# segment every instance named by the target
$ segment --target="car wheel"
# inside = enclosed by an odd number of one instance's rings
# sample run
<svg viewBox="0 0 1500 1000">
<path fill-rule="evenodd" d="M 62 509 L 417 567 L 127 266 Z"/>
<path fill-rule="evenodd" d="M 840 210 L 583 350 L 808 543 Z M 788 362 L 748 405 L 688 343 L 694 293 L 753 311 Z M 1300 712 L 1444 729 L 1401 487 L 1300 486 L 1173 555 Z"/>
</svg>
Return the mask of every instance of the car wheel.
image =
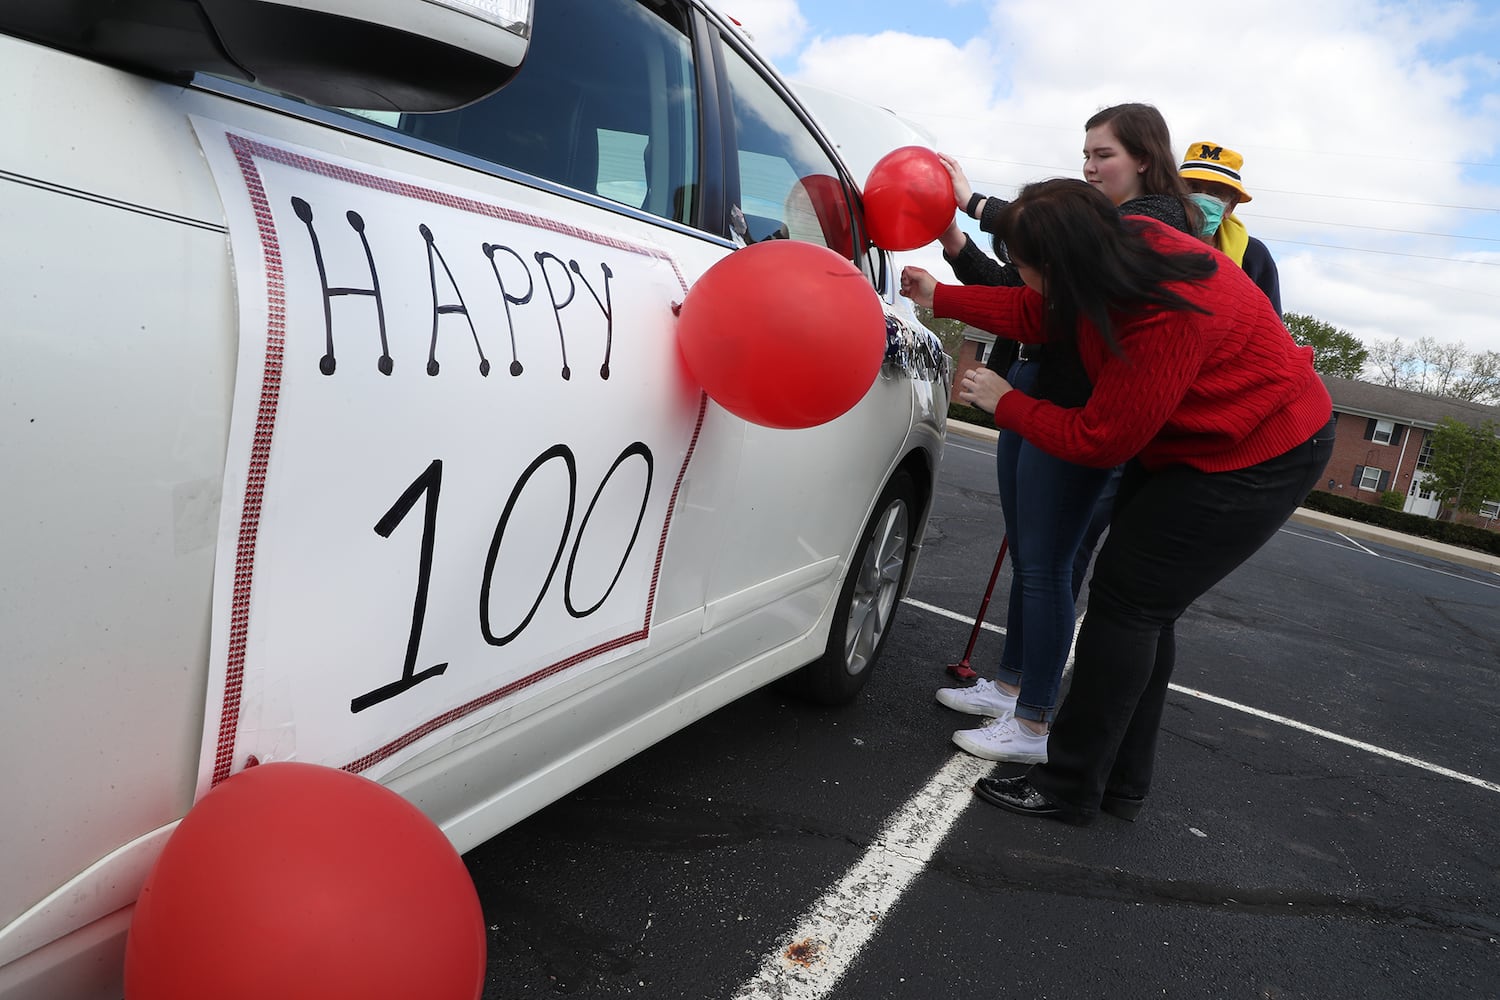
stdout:
<svg viewBox="0 0 1500 1000">
<path fill-rule="evenodd" d="M 887 640 L 910 559 L 916 516 L 916 489 L 909 475 L 898 471 L 884 490 L 865 528 L 840 592 L 824 656 L 794 674 L 802 695 L 820 704 L 835 705 L 851 702 L 863 688 Z"/>
</svg>

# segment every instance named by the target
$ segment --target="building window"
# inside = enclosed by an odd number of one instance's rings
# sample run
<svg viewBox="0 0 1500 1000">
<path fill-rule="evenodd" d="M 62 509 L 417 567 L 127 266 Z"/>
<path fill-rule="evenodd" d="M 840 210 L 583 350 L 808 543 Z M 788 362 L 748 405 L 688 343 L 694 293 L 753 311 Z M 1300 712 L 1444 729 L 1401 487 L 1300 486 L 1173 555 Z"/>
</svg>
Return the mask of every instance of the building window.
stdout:
<svg viewBox="0 0 1500 1000">
<path fill-rule="evenodd" d="M 1380 444 L 1391 444 L 1394 436 L 1395 425 L 1393 421 L 1383 420 L 1377 420 L 1370 439 L 1375 443 Z"/>
<path fill-rule="evenodd" d="M 1379 491 L 1384 472 L 1376 467 L 1365 466 L 1360 468 L 1360 474 L 1356 483 L 1357 488 L 1361 490 Z"/>
<path fill-rule="evenodd" d="M 1479 511 L 1479 515 L 1483 518 L 1490 520 L 1500 517 L 1500 501 L 1485 501 L 1480 506 Z"/>
<path fill-rule="evenodd" d="M 994 346 L 994 342 L 986 343 L 981 341 L 976 343 L 976 359 L 981 365 L 986 363 Z"/>
<path fill-rule="evenodd" d="M 1423 471 L 1427 470 L 1430 466 L 1432 454 L 1432 433 L 1424 434 L 1424 439 L 1420 449 L 1416 463 L 1416 468 Z"/>
</svg>

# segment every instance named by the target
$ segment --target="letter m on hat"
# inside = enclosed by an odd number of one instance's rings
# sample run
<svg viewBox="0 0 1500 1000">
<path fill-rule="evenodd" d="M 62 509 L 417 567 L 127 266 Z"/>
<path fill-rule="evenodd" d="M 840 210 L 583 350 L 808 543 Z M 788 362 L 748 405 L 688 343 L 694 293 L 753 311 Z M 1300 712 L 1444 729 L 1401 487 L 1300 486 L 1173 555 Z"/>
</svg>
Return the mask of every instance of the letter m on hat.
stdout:
<svg viewBox="0 0 1500 1000">
<path fill-rule="evenodd" d="M 1220 161 L 1223 150 L 1223 146 L 1211 146 L 1207 144 L 1200 144 L 1200 152 L 1197 158 L 1203 160 L 1207 160 Z"/>
</svg>

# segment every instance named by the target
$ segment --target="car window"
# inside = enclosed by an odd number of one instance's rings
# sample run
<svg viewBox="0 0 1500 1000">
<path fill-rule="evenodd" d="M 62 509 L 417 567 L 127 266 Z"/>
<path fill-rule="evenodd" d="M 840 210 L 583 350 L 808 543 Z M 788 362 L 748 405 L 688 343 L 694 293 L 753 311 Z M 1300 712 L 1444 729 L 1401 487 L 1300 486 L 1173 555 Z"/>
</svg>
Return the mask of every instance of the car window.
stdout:
<svg viewBox="0 0 1500 1000">
<path fill-rule="evenodd" d="M 739 214 L 733 222 L 747 243 L 773 238 L 799 239 L 829 247 L 848 259 L 855 260 L 855 229 L 847 195 L 835 163 L 796 113 L 751 64 L 726 44 L 725 59 L 734 118 L 739 180 Z"/>
<path fill-rule="evenodd" d="M 698 104 L 687 12 L 680 4 L 658 0 L 550 0 L 537 4 L 530 51 L 518 75 L 500 91 L 454 112 L 400 116 L 399 131 L 678 222 L 693 224 L 698 193 L 697 136 Z"/>
</svg>

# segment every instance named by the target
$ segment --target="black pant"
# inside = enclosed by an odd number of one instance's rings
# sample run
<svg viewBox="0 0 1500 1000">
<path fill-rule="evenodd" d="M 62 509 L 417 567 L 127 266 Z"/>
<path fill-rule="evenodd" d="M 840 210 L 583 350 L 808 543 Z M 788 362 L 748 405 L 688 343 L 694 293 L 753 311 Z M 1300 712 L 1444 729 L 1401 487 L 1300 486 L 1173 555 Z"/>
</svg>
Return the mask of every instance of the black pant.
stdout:
<svg viewBox="0 0 1500 1000">
<path fill-rule="evenodd" d="M 1279 529 L 1320 478 L 1332 452 L 1334 427 L 1332 420 L 1310 440 L 1279 456 L 1243 470 L 1209 474 L 1180 465 L 1149 472 L 1132 462 L 1125 471 L 1108 537 L 1096 560 L 1085 618 L 1077 640 L 1073 682 L 1049 733 L 1047 763 L 1031 768 L 1031 784 L 1065 811 L 1083 820 L 1096 815 L 1103 793 L 1144 797 L 1150 786 L 1158 732 L 1175 657 L 1174 622 L 1201 596 L 1259 549 Z"/>
</svg>

